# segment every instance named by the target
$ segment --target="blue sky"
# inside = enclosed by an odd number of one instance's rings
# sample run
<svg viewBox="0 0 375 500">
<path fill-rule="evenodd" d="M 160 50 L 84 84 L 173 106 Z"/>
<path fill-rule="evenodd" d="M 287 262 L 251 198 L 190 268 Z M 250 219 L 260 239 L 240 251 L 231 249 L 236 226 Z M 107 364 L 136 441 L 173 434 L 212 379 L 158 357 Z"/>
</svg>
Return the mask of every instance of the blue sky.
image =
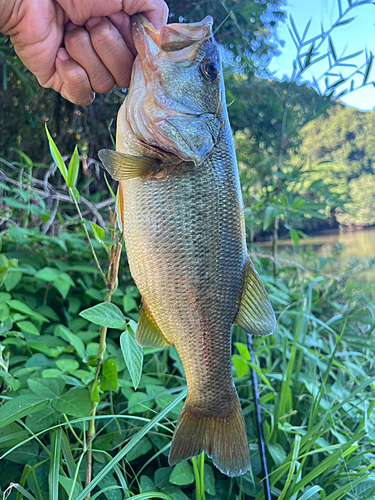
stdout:
<svg viewBox="0 0 375 500">
<path fill-rule="evenodd" d="M 325 31 L 332 26 L 338 19 L 339 13 L 338 0 L 287 0 L 286 10 L 288 17 L 286 23 L 280 23 L 278 30 L 278 37 L 286 42 L 280 56 L 273 58 L 270 68 L 280 79 L 284 75 L 291 75 L 293 61 L 296 56 L 296 49 L 288 30 L 291 26 L 290 15 L 292 16 L 298 31 L 301 37 L 308 22 L 311 18 L 311 24 L 305 39 L 310 39 L 321 33 L 321 22 Z M 367 4 L 352 8 L 341 20 L 356 17 L 350 24 L 336 27 L 332 32 L 331 36 L 338 58 L 363 50 L 364 52 L 352 60 L 345 61 L 345 63 L 354 63 L 359 66 L 366 64 L 366 60 L 369 56 L 370 51 L 375 54 L 375 5 Z M 375 89 L 372 84 L 366 87 L 348 94 L 341 99 L 341 103 L 363 110 L 373 110 L 375 106 Z M 325 72 L 328 66 L 327 59 L 315 65 L 305 76 L 309 81 L 313 74 L 317 78 Z M 344 77 L 353 72 L 353 68 L 345 67 L 340 68 Z M 345 12 L 349 5 L 348 0 L 341 0 L 341 11 Z M 375 60 L 369 77 L 369 81 L 375 80 Z M 354 81 L 356 86 L 362 82 L 364 76 L 356 75 Z M 329 83 L 333 83 L 340 76 L 331 76 Z M 328 43 L 322 47 L 322 54 L 327 50 Z M 358 4 L 360 0 L 352 0 L 352 4 Z M 324 87 L 324 78 L 320 82 Z"/>
</svg>

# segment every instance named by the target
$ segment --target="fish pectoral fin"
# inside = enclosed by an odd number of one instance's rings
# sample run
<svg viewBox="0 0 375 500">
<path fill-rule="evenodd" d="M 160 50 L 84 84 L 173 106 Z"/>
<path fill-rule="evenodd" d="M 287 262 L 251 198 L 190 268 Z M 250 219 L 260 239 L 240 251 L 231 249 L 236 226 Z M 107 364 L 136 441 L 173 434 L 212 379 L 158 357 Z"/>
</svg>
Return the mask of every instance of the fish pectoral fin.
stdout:
<svg viewBox="0 0 375 500">
<path fill-rule="evenodd" d="M 240 307 L 234 323 L 249 334 L 265 336 L 272 334 L 274 332 L 276 325 L 275 315 L 267 293 L 251 261 L 248 256 L 246 264 L 246 271 L 244 287 Z"/>
<path fill-rule="evenodd" d="M 135 337 L 137 344 L 142 347 L 149 347 L 164 348 L 170 345 L 152 317 L 145 309 L 144 304 L 140 311 L 138 321 Z"/>
<path fill-rule="evenodd" d="M 118 181 L 140 177 L 146 175 L 150 175 L 153 171 L 152 167 L 160 162 L 159 160 L 145 156 L 134 156 L 107 149 L 103 149 L 98 152 L 98 155 L 104 167 L 114 180 Z"/>
</svg>

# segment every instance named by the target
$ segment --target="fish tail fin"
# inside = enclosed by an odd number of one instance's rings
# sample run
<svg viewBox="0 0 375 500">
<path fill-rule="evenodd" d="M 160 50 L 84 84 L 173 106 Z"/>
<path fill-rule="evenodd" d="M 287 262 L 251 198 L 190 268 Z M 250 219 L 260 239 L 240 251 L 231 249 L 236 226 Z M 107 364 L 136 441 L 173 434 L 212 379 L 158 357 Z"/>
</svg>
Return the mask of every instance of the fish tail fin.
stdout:
<svg viewBox="0 0 375 500">
<path fill-rule="evenodd" d="M 223 473 L 231 477 L 243 474 L 249 470 L 250 464 L 249 447 L 242 410 L 236 392 L 228 410 L 225 414 L 219 416 L 207 415 L 207 411 L 202 410 L 187 401 L 181 411 L 173 437 L 169 458 L 169 464 L 173 465 L 191 457 L 198 455 L 204 451 L 212 459 L 215 466 Z"/>
</svg>

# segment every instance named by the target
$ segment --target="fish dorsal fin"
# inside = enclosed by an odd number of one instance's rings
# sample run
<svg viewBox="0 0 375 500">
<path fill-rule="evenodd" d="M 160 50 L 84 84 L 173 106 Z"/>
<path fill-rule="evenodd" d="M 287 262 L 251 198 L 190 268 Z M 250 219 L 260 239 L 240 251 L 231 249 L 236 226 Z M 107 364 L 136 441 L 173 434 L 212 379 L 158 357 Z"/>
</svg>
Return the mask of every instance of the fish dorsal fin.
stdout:
<svg viewBox="0 0 375 500">
<path fill-rule="evenodd" d="M 161 163 L 157 159 L 144 156 L 134 156 L 107 149 L 103 149 L 98 152 L 98 155 L 104 167 L 114 180 L 119 181 L 149 175 L 153 172 L 152 166 Z"/>
<path fill-rule="evenodd" d="M 136 331 L 135 339 L 139 346 L 144 347 L 150 347 L 163 348 L 171 344 L 166 340 L 166 339 L 154 320 L 153 319 L 150 314 L 146 312 L 144 304 L 141 309 L 139 314 L 138 323 Z"/>
<path fill-rule="evenodd" d="M 234 323 L 249 334 L 265 336 L 272 334 L 276 326 L 276 321 L 273 309 L 266 291 L 250 259 L 247 257 L 245 281 L 240 307 Z"/>
</svg>

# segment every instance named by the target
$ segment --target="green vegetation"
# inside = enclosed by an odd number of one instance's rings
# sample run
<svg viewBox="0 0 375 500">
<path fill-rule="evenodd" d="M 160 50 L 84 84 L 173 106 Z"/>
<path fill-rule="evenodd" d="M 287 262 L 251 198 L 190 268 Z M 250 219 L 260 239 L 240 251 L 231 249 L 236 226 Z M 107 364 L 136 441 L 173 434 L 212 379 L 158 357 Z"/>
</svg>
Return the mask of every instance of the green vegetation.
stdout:
<svg viewBox="0 0 375 500">
<path fill-rule="evenodd" d="M 96 104 L 86 109 L 71 105 L 53 93 L 39 88 L 11 54 L 8 42 L 0 42 L 0 63 L 10 56 L 5 81 L 0 92 L 0 122 L 4 134 L 0 139 L 0 489 L 10 500 L 84 499 L 89 491 L 92 498 L 111 500 L 133 499 L 264 500 L 250 368 L 257 372 L 267 460 L 273 500 L 369 500 L 375 497 L 375 384 L 374 367 L 375 289 L 373 283 L 362 278 L 364 272 L 374 272 L 375 259 L 338 264 L 339 247 L 331 257 L 319 258 L 309 249 L 298 256 L 298 263 L 277 258 L 276 249 L 279 234 L 288 232 L 296 245 L 305 232 L 320 228 L 333 213 L 342 225 L 375 224 L 373 204 L 363 195 L 374 196 L 372 116 L 347 109 L 304 86 L 297 86 L 298 74 L 291 82 L 264 81 L 245 71 L 226 75 L 228 100 L 234 132 L 246 210 L 248 240 L 253 259 L 270 295 L 278 319 L 276 333 L 268 338 L 254 338 L 255 364 L 251 363 L 245 333 L 236 327 L 233 331 L 233 373 L 245 416 L 251 452 L 251 471 L 236 479 L 223 476 L 204 455 L 169 468 L 167 460 L 172 433 L 187 390 L 183 370 L 174 346 L 163 349 L 140 349 L 133 340 L 141 299 L 130 275 L 120 233 L 116 227 L 112 181 L 106 182 L 95 158 L 98 149 L 111 146 L 115 115 L 123 92 L 118 89 L 97 99 Z M 256 246 L 256 238 L 267 233 L 274 238 L 274 256 L 265 257 Z M 247 2 L 256 12 L 250 34 L 271 28 L 261 24 L 263 4 Z M 242 19 L 230 17 L 225 33 L 234 31 L 234 19 L 245 30 L 248 14 L 244 9 Z M 64 158 L 45 137 L 45 121 Z M 191 20 L 205 16 L 205 7 L 196 4 Z M 268 38 L 260 37 L 261 50 L 275 49 Z M 170 5 L 177 18 L 185 7 L 176 2 Z M 214 15 L 224 20 L 226 10 L 220 2 Z M 235 38 L 235 55 L 240 52 L 243 34 Z M 239 15 L 237 2 L 228 2 L 228 11 L 235 6 Z M 50 166 L 50 144 L 55 162 Z"/>
</svg>

